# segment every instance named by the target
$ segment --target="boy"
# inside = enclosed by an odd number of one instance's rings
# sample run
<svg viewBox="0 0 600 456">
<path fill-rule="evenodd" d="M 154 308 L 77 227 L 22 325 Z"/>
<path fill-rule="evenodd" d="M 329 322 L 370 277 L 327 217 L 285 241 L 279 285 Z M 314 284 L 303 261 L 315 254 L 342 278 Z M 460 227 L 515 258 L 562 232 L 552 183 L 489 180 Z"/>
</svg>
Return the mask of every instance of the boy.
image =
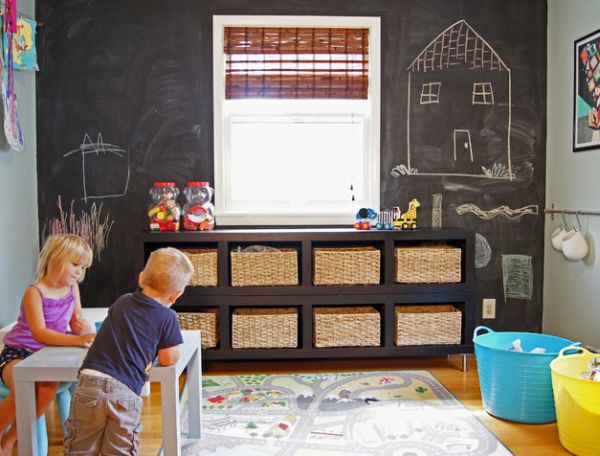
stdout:
<svg viewBox="0 0 600 456">
<path fill-rule="evenodd" d="M 176 314 L 173 310 L 169 309 L 181 295 L 192 277 L 193 267 L 186 255 L 174 248 L 164 248 L 153 251 L 139 276 L 139 291 L 121 296 L 110 306 L 109 311 L 82 365 L 77 385 L 72 399 L 70 415 L 66 425 L 68 431 L 64 443 L 64 455 L 138 454 L 141 409 L 143 404 L 140 393 L 156 355 L 160 364 L 167 366 L 176 363 L 179 358 L 179 346 L 183 341 Z"/>
</svg>

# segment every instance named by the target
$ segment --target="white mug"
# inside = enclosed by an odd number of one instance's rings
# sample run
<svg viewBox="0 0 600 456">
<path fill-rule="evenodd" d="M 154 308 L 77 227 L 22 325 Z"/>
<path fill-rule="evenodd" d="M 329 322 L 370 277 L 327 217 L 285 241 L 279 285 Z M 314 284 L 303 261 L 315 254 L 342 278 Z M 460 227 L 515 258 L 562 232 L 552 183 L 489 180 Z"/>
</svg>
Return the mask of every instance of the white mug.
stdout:
<svg viewBox="0 0 600 456">
<path fill-rule="evenodd" d="M 584 259 L 588 253 L 589 249 L 587 241 L 581 232 L 576 230 L 572 230 L 563 237 L 562 244 L 562 248 L 563 254 L 568 260 L 576 261 Z"/>
<path fill-rule="evenodd" d="M 558 228 L 552 232 L 551 237 L 551 242 L 554 249 L 558 251 L 562 251 L 562 245 L 564 237 L 570 232 L 561 227 Z"/>
</svg>

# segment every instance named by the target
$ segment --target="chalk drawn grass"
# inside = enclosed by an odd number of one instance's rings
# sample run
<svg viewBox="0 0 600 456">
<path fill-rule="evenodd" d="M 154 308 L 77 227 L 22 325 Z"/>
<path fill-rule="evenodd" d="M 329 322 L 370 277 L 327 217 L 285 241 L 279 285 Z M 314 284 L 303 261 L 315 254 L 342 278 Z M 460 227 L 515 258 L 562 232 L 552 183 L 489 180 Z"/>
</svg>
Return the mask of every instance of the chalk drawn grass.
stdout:
<svg viewBox="0 0 600 456">
<path fill-rule="evenodd" d="M 398 177 L 401 175 L 411 175 L 418 174 L 418 169 L 414 168 L 410 168 L 403 164 L 402 164 L 395 166 L 392 170 L 390 174 L 394 177 Z"/>
<path fill-rule="evenodd" d="M 57 234 L 75 234 L 81 237 L 88 242 L 92 249 L 96 258 L 100 261 L 102 251 L 106 248 L 109 235 L 115 220 L 110 220 L 110 214 L 102 215 L 102 203 L 98 208 L 94 202 L 87 213 L 82 210 L 80 215 L 75 215 L 73 207 L 75 201 L 71 201 L 70 207 L 68 213 L 63 209 L 60 194 L 58 197 L 57 204 L 59 211 L 59 217 L 50 219 L 48 230 L 48 235 Z M 45 242 L 46 237 L 46 225 L 44 225 L 42 232 L 42 241 Z"/>
<path fill-rule="evenodd" d="M 510 171 L 504 164 L 500 163 L 496 163 L 489 169 L 483 166 L 481 167 L 483 172 L 486 177 L 495 178 L 512 178 Z"/>
</svg>

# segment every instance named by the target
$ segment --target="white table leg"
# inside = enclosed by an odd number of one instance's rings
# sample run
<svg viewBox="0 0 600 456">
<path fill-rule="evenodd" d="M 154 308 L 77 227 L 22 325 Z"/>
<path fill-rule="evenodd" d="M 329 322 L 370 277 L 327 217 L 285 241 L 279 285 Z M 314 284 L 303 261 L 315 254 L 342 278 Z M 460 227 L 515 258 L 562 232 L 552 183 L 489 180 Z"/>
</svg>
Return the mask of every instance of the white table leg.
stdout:
<svg viewBox="0 0 600 456">
<path fill-rule="evenodd" d="M 187 369 L 188 403 L 188 417 L 189 429 L 188 438 L 193 439 L 201 439 L 202 421 L 201 417 L 202 409 L 201 368 L 201 352 L 199 348 L 191 358 L 188 364 Z"/>
<path fill-rule="evenodd" d="M 16 409 L 16 417 L 18 444 L 18 454 L 22 456 L 32 456 L 38 454 L 37 439 L 37 427 L 35 389 L 35 382 L 29 381 L 14 381 L 15 393 L 15 402 L 20 405 Z"/>
<path fill-rule="evenodd" d="M 181 456 L 181 450 L 180 419 L 179 401 L 178 380 L 173 381 L 161 381 L 162 422 L 163 434 L 163 454 L 166 456 Z"/>
</svg>

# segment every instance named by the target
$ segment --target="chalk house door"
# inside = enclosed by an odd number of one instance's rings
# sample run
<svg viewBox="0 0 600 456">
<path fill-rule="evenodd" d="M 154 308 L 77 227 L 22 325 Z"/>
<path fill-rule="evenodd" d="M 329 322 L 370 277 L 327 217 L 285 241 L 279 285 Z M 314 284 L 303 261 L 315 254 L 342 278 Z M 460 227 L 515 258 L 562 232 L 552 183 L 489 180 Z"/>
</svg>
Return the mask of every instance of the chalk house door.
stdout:
<svg viewBox="0 0 600 456">
<path fill-rule="evenodd" d="M 469 130 L 456 129 L 454 132 L 454 161 L 459 161 L 464 162 L 466 159 L 472 163 L 474 161 L 473 154 L 471 139 Z"/>
</svg>

